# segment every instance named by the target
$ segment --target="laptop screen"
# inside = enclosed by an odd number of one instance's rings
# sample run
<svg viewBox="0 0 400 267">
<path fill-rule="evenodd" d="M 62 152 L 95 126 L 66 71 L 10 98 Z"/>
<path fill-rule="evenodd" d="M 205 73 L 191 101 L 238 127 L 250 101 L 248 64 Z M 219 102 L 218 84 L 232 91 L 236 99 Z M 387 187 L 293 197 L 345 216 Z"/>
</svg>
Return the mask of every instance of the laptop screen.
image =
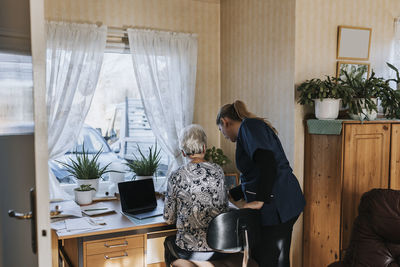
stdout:
<svg viewBox="0 0 400 267">
<path fill-rule="evenodd" d="M 145 179 L 143 180 L 131 181 L 118 183 L 122 211 L 127 212 L 137 211 L 142 209 L 149 208 L 149 206 L 157 207 L 154 188 L 153 179 Z"/>
</svg>

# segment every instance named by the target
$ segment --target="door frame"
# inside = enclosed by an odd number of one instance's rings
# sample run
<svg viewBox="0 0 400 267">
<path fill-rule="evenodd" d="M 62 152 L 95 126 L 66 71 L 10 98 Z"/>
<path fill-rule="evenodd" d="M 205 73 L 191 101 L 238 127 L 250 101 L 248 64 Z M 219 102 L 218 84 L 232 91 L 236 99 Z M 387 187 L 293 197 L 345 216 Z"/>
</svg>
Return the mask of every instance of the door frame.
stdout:
<svg viewBox="0 0 400 267">
<path fill-rule="evenodd" d="M 44 7 L 44 0 L 30 0 L 30 16 L 32 61 L 33 71 L 33 81 L 34 125 L 35 173 L 36 203 L 36 225 L 38 256 L 38 267 L 51 266 L 52 261 L 51 254 L 51 237 L 49 211 L 49 189 L 48 166 L 47 110 L 46 105 L 46 41 Z"/>
</svg>

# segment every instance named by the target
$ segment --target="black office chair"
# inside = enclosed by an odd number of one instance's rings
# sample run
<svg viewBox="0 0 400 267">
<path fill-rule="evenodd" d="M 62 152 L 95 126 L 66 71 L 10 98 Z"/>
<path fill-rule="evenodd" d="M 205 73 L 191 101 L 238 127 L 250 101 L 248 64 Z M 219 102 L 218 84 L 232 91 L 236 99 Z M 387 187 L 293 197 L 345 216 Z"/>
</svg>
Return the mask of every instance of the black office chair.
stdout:
<svg viewBox="0 0 400 267">
<path fill-rule="evenodd" d="M 233 255 L 223 259 L 210 261 L 216 266 L 238 266 L 242 260 L 242 267 L 253 266 L 258 266 L 254 260 L 250 259 L 250 250 L 254 247 L 261 232 L 261 223 L 260 213 L 258 210 L 248 209 L 236 209 L 220 214 L 213 218 L 209 224 L 207 232 L 207 243 L 213 250 L 224 253 L 230 253 Z M 165 253 L 166 262 L 172 262 L 172 266 L 196 266 L 198 265 L 182 259 L 175 261 L 179 256 L 173 251 L 173 247 L 171 243 L 174 240 L 172 239 L 164 243 L 166 254 Z M 243 251 L 243 256 L 238 254 Z"/>
<path fill-rule="evenodd" d="M 240 209 L 236 210 L 232 210 L 218 215 L 210 222 L 207 232 L 207 243 L 214 250 L 225 253 L 237 253 L 242 251 L 244 252 L 242 264 L 243 267 L 247 267 L 248 262 L 251 255 L 250 252 L 251 250 L 257 242 L 261 232 L 261 222 L 260 213 L 258 210 L 248 209 Z"/>
</svg>

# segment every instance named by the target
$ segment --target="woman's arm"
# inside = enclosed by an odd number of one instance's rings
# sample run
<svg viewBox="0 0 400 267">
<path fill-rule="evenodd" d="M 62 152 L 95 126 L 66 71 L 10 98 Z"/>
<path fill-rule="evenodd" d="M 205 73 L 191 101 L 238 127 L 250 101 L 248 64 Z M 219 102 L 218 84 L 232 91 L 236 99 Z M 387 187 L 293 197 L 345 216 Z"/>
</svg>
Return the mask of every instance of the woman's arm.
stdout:
<svg viewBox="0 0 400 267">
<path fill-rule="evenodd" d="M 277 173 L 277 165 L 273 154 L 271 151 L 262 149 L 257 149 L 254 155 L 253 159 L 256 164 L 260 170 L 260 175 L 257 183 L 256 200 L 264 202 L 269 203 L 271 198 L 272 193 L 272 189 L 276 179 Z"/>
<path fill-rule="evenodd" d="M 168 179 L 167 189 L 164 202 L 164 210 L 163 217 L 167 224 L 175 224 L 176 222 L 177 215 L 176 214 L 176 198 L 174 195 L 175 187 L 173 181 L 175 180 L 173 176 L 172 174 Z"/>
<path fill-rule="evenodd" d="M 253 160 L 256 164 L 260 170 L 260 175 L 257 181 L 256 200 L 245 204 L 243 208 L 260 209 L 263 207 L 264 203 L 269 203 L 271 198 L 273 185 L 276 179 L 277 171 L 276 162 L 273 154 L 271 151 L 262 149 L 257 149 L 254 154 Z"/>
</svg>

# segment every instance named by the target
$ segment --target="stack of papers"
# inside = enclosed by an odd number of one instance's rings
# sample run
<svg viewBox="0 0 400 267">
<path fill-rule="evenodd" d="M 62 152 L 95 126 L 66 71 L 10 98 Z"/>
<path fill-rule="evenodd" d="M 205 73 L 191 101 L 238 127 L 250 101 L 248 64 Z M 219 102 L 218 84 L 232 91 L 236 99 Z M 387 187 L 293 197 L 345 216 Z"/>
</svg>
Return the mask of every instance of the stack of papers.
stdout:
<svg viewBox="0 0 400 267">
<path fill-rule="evenodd" d="M 82 217 L 81 209 L 79 205 L 77 205 L 75 201 L 71 200 L 67 200 L 67 201 L 54 202 L 50 203 L 50 210 L 55 210 L 56 208 L 57 205 L 59 210 L 62 212 L 58 215 L 52 216 L 52 218 L 60 218 L 72 216 L 73 217 Z"/>
<path fill-rule="evenodd" d="M 73 234 L 85 232 L 95 230 L 102 228 L 105 224 L 103 218 L 97 218 L 95 219 L 87 217 L 82 217 L 84 218 L 68 219 L 61 221 L 51 223 L 51 228 L 57 231 L 58 234 Z"/>
</svg>

